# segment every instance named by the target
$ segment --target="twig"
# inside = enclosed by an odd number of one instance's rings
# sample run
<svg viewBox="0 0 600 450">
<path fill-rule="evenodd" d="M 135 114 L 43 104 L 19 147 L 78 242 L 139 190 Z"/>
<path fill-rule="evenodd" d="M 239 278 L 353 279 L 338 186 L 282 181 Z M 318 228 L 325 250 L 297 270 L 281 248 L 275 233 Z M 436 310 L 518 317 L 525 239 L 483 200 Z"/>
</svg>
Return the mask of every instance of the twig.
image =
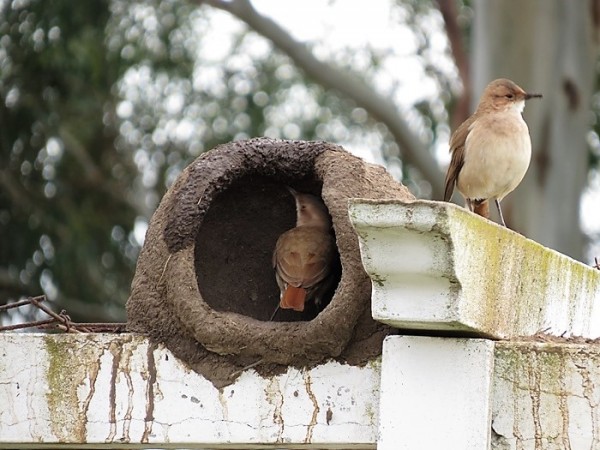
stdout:
<svg viewBox="0 0 600 450">
<path fill-rule="evenodd" d="M 595 264 L 592 266 L 596 269 L 600 270 L 600 262 L 596 256 L 594 259 L 595 260 Z"/>
<path fill-rule="evenodd" d="M 263 362 L 263 358 L 262 358 L 234 372 L 230 375 L 230 378 L 232 378 L 245 371 L 246 370 L 250 369 L 255 367 Z"/>
<path fill-rule="evenodd" d="M 165 263 L 160 277 L 157 284 L 160 285 L 160 284 L 167 269 L 168 264 L 172 256 L 172 254 L 170 254 L 167 259 Z"/>
<path fill-rule="evenodd" d="M 127 323 L 78 323 L 70 322 L 70 330 L 76 330 L 82 333 L 99 333 L 103 332 L 112 333 L 121 333 L 126 331 Z M 38 326 L 39 329 L 50 329 L 57 328 L 66 332 L 68 328 L 64 325 L 53 320 L 51 323 Z"/>
<path fill-rule="evenodd" d="M 43 320 L 18 324 L 3 326 L 0 327 L 0 331 L 9 331 L 33 327 L 43 328 L 49 325 L 55 324 L 55 319 L 46 319 L 48 320 Z"/>
<path fill-rule="evenodd" d="M 0 312 L 26 305 L 31 304 L 31 298 L 35 299 L 39 302 L 45 301 L 46 300 L 46 296 L 44 295 L 40 295 L 42 296 L 30 297 L 27 299 L 15 302 L 0 306 Z"/>
<path fill-rule="evenodd" d="M 271 315 L 269 321 L 273 321 L 273 320 L 275 316 L 279 310 L 280 308 L 280 306 L 279 303 Z"/>
<path fill-rule="evenodd" d="M 31 298 L 31 302 L 37 307 L 47 314 L 52 317 L 57 321 L 61 323 L 66 327 L 66 331 L 69 332 L 71 331 L 71 321 L 69 316 L 67 315 L 65 310 L 62 310 L 58 315 L 50 309 L 43 305 L 35 299 Z M 73 332 L 81 332 L 78 330 L 74 329 Z"/>
<path fill-rule="evenodd" d="M 40 303 L 48 300 L 44 294 L 40 296 L 32 297 L 0 307 L 0 311 L 4 311 L 9 309 L 27 305 L 32 305 L 51 317 L 49 319 L 27 322 L 19 324 L 0 326 L 0 331 L 9 331 L 27 328 L 36 328 L 45 330 L 58 329 L 70 333 L 110 332 L 115 333 L 125 332 L 127 323 L 74 323 L 64 309 L 58 314 Z"/>
</svg>

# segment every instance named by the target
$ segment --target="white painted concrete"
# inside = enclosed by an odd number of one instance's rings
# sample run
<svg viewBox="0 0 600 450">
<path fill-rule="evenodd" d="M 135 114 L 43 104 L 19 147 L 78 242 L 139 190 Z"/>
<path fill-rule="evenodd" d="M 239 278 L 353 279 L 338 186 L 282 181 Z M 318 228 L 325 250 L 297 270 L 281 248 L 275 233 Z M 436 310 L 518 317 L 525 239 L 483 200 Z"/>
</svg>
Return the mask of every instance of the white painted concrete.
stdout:
<svg viewBox="0 0 600 450">
<path fill-rule="evenodd" d="M 359 236 L 363 264 L 373 281 L 373 318 L 399 328 L 412 329 L 466 331 L 484 336 L 503 338 L 530 336 L 541 331 L 558 336 L 600 337 L 600 272 L 568 257 L 546 248 L 514 232 L 473 214 L 462 208 L 449 203 L 425 201 L 406 203 L 398 201 L 377 201 L 356 199 L 350 201 L 349 215 Z"/>
<path fill-rule="evenodd" d="M 205 379 L 187 368 L 162 347 L 153 349 L 143 337 L 127 335 L 55 335 L 0 333 L 0 448 L 74 447 L 79 448 L 209 448 L 220 449 L 261 448 L 346 449 L 366 448 L 382 450 L 426 449 L 463 450 L 600 450 L 600 343 L 500 342 L 478 339 L 391 336 L 385 341 L 382 363 L 374 362 L 363 368 L 328 363 L 310 370 L 290 369 L 282 375 L 264 379 L 249 369 L 235 384 L 218 391 Z"/>
<path fill-rule="evenodd" d="M 0 448 L 66 447 L 73 448 L 319 449 L 440 450 L 600 450 L 600 343 L 549 339 L 544 343 L 516 339 L 543 330 L 550 334 L 595 337 L 600 334 L 600 273 L 453 205 L 421 201 L 412 203 L 353 201 L 349 212 L 360 237 L 363 262 L 373 281 L 373 314 L 379 320 L 402 328 L 441 329 L 514 339 L 503 342 L 481 339 L 403 336 L 390 336 L 385 340 L 381 364 L 377 360 L 362 368 L 330 362 L 311 369 L 290 368 L 281 375 L 263 378 L 250 368 L 231 385 L 220 390 L 176 359 L 169 351 L 135 335 L 68 334 L 58 335 L 0 333 Z"/>
<path fill-rule="evenodd" d="M 84 334 L 52 335 L 0 333 L 0 448 L 29 448 L 42 445 L 77 444 L 80 449 L 107 445 L 111 448 L 137 446 L 183 448 L 257 448 L 262 444 L 278 448 L 363 448 L 374 448 L 377 434 L 380 363 L 375 361 L 365 367 L 356 367 L 330 362 L 309 370 L 290 368 L 283 374 L 264 379 L 251 369 L 242 374 L 235 383 L 221 390 L 216 389 L 211 383 L 186 367 L 163 347 L 153 348 L 143 337 L 131 335 Z"/>
<path fill-rule="evenodd" d="M 489 449 L 491 408 L 490 397 L 494 360 L 494 343 L 488 340 L 439 338 L 408 336 L 389 336 L 384 343 L 382 370 L 378 450 L 448 450 Z"/>
</svg>

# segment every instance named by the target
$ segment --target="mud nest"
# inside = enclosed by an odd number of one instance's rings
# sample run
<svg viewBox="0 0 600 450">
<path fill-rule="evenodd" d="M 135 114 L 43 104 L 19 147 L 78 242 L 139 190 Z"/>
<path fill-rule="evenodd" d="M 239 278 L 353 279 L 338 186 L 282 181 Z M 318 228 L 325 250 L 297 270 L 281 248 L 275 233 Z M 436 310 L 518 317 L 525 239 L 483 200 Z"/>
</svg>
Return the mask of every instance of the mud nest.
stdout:
<svg viewBox="0 0 600 450">
<path fill-rule="evenodd" d="M 371 283 L 361 264 L 357 237 L 348 219 L 347 202 L 348 198 L 395 199 L 410 200 L 414 198 L 403 185 L 397 182 L 380 166 L 368 164 L 337 146 L 323 142 L 286 141 L 261 138 L 222 145 L 202 155 L 186 168 L 163 198 L 151 221 L 137 265 L 127 306 L 129 331 L 145 333 L 153 340 L 163 343 L 178 357 L 219 387 L 232 383 L 243 368 L 251 366 L 263 374 L 278 372 L 287 366 L 312 366 L 330 358 L 353 364 L 361 364 L 380 354 L 382 340 L 392 329 L 372 320 L 370 309 Z M 273 320 L 269 320 L 280 299 L 270 258 L 278 236 L 295 225 L 295 204 L 286 186 L 322 197 L 331 215 L 339 258 L 337 270 L 338 282 L 326 307 L 321 312 L 309 307 L 304 312 L 278 311 Z"/>
</svg>

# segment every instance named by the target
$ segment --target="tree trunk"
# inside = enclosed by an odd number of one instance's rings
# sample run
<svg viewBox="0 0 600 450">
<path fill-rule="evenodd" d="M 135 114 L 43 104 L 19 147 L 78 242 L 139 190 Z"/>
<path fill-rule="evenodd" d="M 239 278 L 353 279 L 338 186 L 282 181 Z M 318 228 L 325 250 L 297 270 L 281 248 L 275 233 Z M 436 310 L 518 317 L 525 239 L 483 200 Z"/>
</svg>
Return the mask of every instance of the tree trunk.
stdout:
<svg viewBox="0 0 600 450">
<path fill-rule="evenodd" d="M 543 93 L 543 99 L 528 101 L 524 116 L 531 133 L 533 154 L 530 168 L 519 188 L 503 202 L 503 210 L 509 227 L 547 246 L 578 259 L 582 260 L 584 239 L 579 223 L 580 197 L 586 184 L 589 161 L 586 137 L 590 127 L 590 102 L 595 83 L 595 71 L 598 46 L 597 0 L 575 1 L 551 0 L 476 0 L 474 4 L 475 16 L 473 31 L 472 76 L 475 102 L 487 83 L 495 78 L 506 77 L 513 80 L 527 91 Z"/>
</svg>

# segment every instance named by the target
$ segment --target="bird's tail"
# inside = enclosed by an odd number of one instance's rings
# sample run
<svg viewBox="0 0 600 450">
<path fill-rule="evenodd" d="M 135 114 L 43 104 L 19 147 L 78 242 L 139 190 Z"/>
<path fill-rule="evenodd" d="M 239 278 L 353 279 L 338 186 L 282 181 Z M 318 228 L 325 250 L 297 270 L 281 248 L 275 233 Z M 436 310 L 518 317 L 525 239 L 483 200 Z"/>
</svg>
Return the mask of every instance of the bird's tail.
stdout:
<svg viewBox="0 0 600 450">
<path fill-rule="evenodd" d="M 285 290 L 280 302 L 280 307 L 283 309 L 292 309 L 299 312 L 304 311 L 304 308 L 306 296 L 306 290 L 300 287 L 296 287 L 288 285 Z"/>
<path fill-rule="evenodd" d="M 473 211 L 477 214 L 481 216 L 489 219 L 490 215 L 489 207 L 489 203 L 488 200 L 486 200 L 479 202 L 475 202 L 473 205 Z"/>
</svg>

